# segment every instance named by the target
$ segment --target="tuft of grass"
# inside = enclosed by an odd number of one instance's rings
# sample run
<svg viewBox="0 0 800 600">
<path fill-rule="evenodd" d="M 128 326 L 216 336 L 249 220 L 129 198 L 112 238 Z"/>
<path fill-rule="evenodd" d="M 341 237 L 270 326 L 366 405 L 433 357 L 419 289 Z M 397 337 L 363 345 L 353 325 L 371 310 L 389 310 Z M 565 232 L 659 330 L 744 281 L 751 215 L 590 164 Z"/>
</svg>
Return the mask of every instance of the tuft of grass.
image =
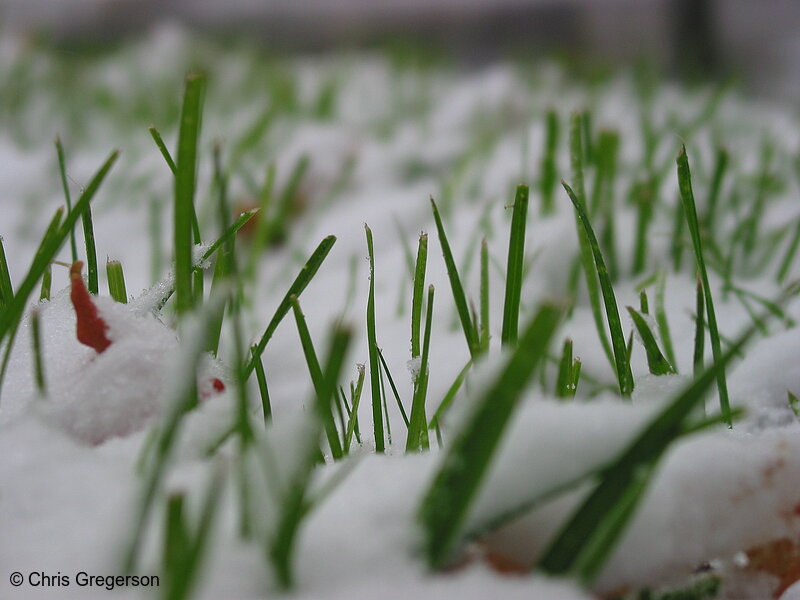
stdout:
<svg viewBox="0 0 800 600">
<path fill-rule="evenodd" d="M 67 179 L 65 161 L 65 155 L 62 143 L 60 137 L 56 137 L 55 144 L 62 187 L 64 195 L 67 213 L 68 215 L 72 210 L 71 194 L 70 192 Z M 73 263 L 78 260 L 76 239 L 74 229 L 69 233 L 70 242 L 71 262 Z"/>
<path fill-rule="evenodd" d="M 107 260 L 106 269 L 109 292 L 113 299 L 118 302 L 124 304 L 128 301 L 123 268 L 120 262 L 115 260 Z"/>
<path fill-rule="evenodd" d="M 596 238 L 583 205 L 567 183 L 561 182 L 572 202 L 579 220 L 582 226 L 592 254 L 596 271 L 602 293 L 614 356 L 614 363 L 620 391 L 623 396 L 628 397 L 632 392 L 634 383 L 629 361 L 627 357 L 627 350 L 613 287 Z"/>
<path fill-rule="evenodd" d="M 523 276 L 525 236 L 529 195 L 528 187 L 524 185 L 519 185 L 516 190 L 510 234 L 506 278 L 506 285 L 501 340 L 503 346 L 513 346 L 517 343 L 520 302 Z"/>
<path fill-rule="evenodd" d="M 372 231 L 365 223 L 365 229 L 370 269 L 369 276 L 369 289 L 366 321 L 371 393 L 374 436 L 376 452 L 383 453 L 385 449 L 382 403 L 378 359 L 378 349 L 376 335 L 375 300 L 375 286 L 374 249 Z"/>
<path fill-rule="evenodd" d="M 722 355 L 720 338 L 706 266 L 704 260 L 700 230 L 692 188 L 691 175 L 686 149 L 683 145 L 677 158 L 679 188 L 681 197 L 681 201 L 692 241 L 696 263 L 703 289 L 707 321 L 713 356 L 715 363 L 720 363 Z M 729 427 L 733 427 L 728 395 L 724 365 L 717 370 L 717 384 L 719 395 L 721 413 Z"/>
<path fill-rule="evenodd" d="M 741 351 L 756 329 L 750 327 L 715 364 L 688 385 L 646 426 L 639 433 L 623 452 L 602 471 L 599 483 L 550 543 L 538 563 L 538 567 L 550 575 L 572 574 L 585 584 L 590 584 L 611 555 L 616 544 L 636 510 L 665 451 L 676 438 L 688 431 L 698 428 L 688 421 L 692 410 L 699 404 L 719 373 L 732 358 Z"/>
<path fill-rule="evenodd" d="M 450 284 L 457 311 L 472 359 L 478 355 L 480 346 L 478 333 L 471 317 L 468 304 L 442 221 L 435 201 L 431 198 L 431 204 Z"/>
<path fill-rule="evenodd" d="M 201 124 L 202 102 L 205 84 L 205 76 L 198 74 L 189 74 L 186 79 L 180 123 L 174 187 L 174 235 L 176 311 L 180 314 L 192 308 L 196 300 L 193 285 L 193 260 L 192 253 L 194 242 L 193 222 L 196 218 L 194 208 L 195 183 L 198 155 L 198 144 Z"/>
<path fill-rule="evenodd" d="M 427 419 L 425 410 L 429 371 L 429 356 L 433 313 L 434 291 L 434 286 L 430 285 L 428 289 L 426 323 L 420 367 L 420 371 L 415 386 L 411 413 L 409 421 L 406 448 L 406 452 L 412 452 L 429 449 L 428 431 Z"/>
<path fill-rule="evenodd" d="M 424 554 L 431 568 L 442 568 L 452 558 L 461 537 L 464 521 L 502 436 L 534 371 L 546 356 L 549 343 L 560 318 L 561 311 L 553 305 L 545 304 L 538 311 L 526 329 L 517 347 L 509 357 L 498 376 L 477 401 L 469 417 L 449 447 L 439 470 L 421 503 L 418 515 L 424 534 Z"/>
<path fill-rule="evenodd" d="M 639 334 L 646 353 L 648 365 L 650 373 L 656 375 L 675 374 L 675 370 L 659 349 L 656 339 L 648 323 L 641 314 L 629 305 L 627 309 Z"/>
</svg>

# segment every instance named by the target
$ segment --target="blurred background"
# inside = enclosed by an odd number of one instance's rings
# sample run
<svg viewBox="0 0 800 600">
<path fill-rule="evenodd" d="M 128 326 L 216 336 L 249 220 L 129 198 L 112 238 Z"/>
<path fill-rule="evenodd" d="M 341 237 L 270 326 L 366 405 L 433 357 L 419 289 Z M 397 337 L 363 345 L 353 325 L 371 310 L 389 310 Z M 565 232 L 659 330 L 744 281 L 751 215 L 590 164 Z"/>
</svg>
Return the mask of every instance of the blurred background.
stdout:
<svg viewBox="0 0 800 600">
<path fill-rule="evenodd" d="M 800 0 L 0 0 L 0 23 L 11 35 L 42 35 L 64 44 L 96 44 L 133 36 L 165 20 L 180 23 L 191 29 L 223 35 L 248 36 L 278 51 L 315 52 L 337 47 L 366 47 L 392 38 L 422 42 L 444 50 L 465 64 L 481 64 L 511 53 L 568 54 L 612 65 L 645 57 L 669 74 L 698 79 L 735 77 L 751 92 L 764 97 L 800 98 Z"/>
</svg>

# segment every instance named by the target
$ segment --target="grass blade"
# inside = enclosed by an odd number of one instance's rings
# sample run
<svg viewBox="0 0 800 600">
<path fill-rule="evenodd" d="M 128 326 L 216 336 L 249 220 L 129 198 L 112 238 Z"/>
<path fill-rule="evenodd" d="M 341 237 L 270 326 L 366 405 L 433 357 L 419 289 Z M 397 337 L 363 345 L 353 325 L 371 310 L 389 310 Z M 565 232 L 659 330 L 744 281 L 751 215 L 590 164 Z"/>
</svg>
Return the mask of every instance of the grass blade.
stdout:
<svg viewBox="0 0 800 600">
<path fill-rule="evenodd" d="M 691 182 L 691 174 L 685 147 L 682 146 L 677 159 L 679 188 L 681 197 L 681 201 L 692 241 L 697 266 L 701 279 L 705 300 L 706 315 L 714 362 L 719 363 L 722 355 L 720 339 L 712 297 L 706 267 L 704 262 L 700 232 Z M 721 413 L 731 428 L 732 424 L 725 371 L 724 366 L 717 370 L 717 384 L 719 395 Z"/>
<path fill-rule="evenodd" d="M 177 167 L 161 135 L 155 127 L 151 125 L 148 129 L 157 147 L 161 153 L 173 175 L 177 175 Z"/>
<path fill-rule="evenodd" d="M 655 311 L 655 318 L 658 326 L 659 336 L 662 341 L 667 359 L 677 370 L 677 365 L 673 348 L 670 331 L 665 308 L 665 289 L 666 277 L 664 272 L 660 271 L 657 277 L 656 284 Z"/>
<path fill-rule="evenodd" d="M 432 209 L 452 291 L 458 314 L 471 357 L 475 357 L 479 351 L 479 340 L 475 325 L 472 321 L 467 301 L 444 228 L 438 209 L 434 200 L 431 198 Z"/>
<path fill-rule="evenodd" d="M 800 245 L 800 221 L 796 224 L 792 237 L 785 254 L 781 261 L 777 276 L 778 283 L 783 283 L 789 270 Z"/>
<path fill-rule="evenodd" d="M 704 296 L 703 292 L 702 281 L 698 278 L 696 289 L 695 329 L 693 359 L 694 374 L 696 378 L 704 368 L 704 343 L 705 337 Z"/>
<path fill-rule="evenodd" d="M 255 370 L 255 363 L 259 360 L 275 330 L 290 309 L 292 296 L 299 297 L 316 274 L 336 241 L 336 236 L 328 236 L 322 240 L 300 271 L 276 310 L 259 341 L 255 346 L 252 358 L 245 368 L 244 373 L 246 378 Z"/>
<path fill-rule="evenodd" d="M 474 499 L 505 429 L 513 414 L 522 393 L 538 365 L 546 356 L 548 345 L 560 318 L 560 309 L 546 304 L 540 308 L 497 377 L 477 403 L 467 421 L 450 446 L 440 469 L 422 502 L 418 516 L 425 534 L 424 551 L 428 562 L 432 568 L 441 568 L 451 559 L 462 534 L 462 528 L 468 511 Z"/>
<path fill-rule="evenodd" d="M 646 352 L 647 360 L 650 373 L 656 375 L 675 374 L 675 370 L 661 352 L 647 321 L 643 318 L 641 314 L 633 308 L 629 306 L 627 309 L 632 319 Z"/>
<path fill-rule="evenodd" d="M 378 357 L 382 368 L 389 382 L 390 387 L 392 391 L 404 422 L 407 429 L 409 426 L 409 419 L 401 400 L 396 386 L 388 366 L 383 356 L 381 349 L 378 347 Z M 384 398 L 384 407 L 385 405 L 385 396 Z"/>
<path fill-rule="evenodd" d="M 544 149 L 541 166 L 540 191 L 542 201 L 540 213 L 543 215 L 551 214 L 555 209 L 554 198 L 554 192 L 557 181 L 556 160 L 555 158 L 559 139 L 559 124 L 558 115 L 555 110 L 551 109 L 546 112 L 545 136 Z"/>
<path fill-rule="evenodd" d="M 40 301 L 44 300 L 49 301 L 51 297 L 52 271 L 52 266 L 48 265 L 42 275 L 42 282 L 40 294 Z"/>
<path fill-rule="evenodd" d="M 583 206 L 567 183 L 562 182 L 575 208 L 579 220 L 582 225 L 592 253 L 597 277 L 599 281 L 606 312 L 615 362 L 615 369 L 618 380 L 620 393 L 627 398 L 633 390 L 633 378 L 627 356 L 626 345 L 612 284 L 607 270 L 595 235 Z"/>
<path fill-rule="evenodd" d="M 376 452 L 383 454 L 385 447 L 382 404 L 378 358 L 378 349 L 376 337 L 375 300 L 375 280 L 373 236 L 369 227 L 365 223 L 365 228 L 370 269 L 369 280 L 369 290 L 366 321 L 372 406 L 374 436 Z"/>
<path fill-rule="evenodd" d="M 415 388 L 408 430 L 408 435 L 406 445 L 406 452 L 412 452 L 429 449 L 429 442 L 427 432 L 428 427 L 425 409 L 429 372 L 429 356 L 434 298 L 434 286 L 430 285 L 428 289 L 426 324 L 420 370 Z"/>
<path fill-rule="evenodd" d="M 489 269 L 488 246 L 485 237 L 481 244 L 480 269 L 480 320 L 479 343 L 481 353 L 484 354 L 489 351 L 490 339 L 490 315 L 489 292 Z"/>
<path fill-rule="evenodd" d="M 551 542 L 538 564 L 539 568 L 552 575 L 574 574 L 585 584 L 591 583 L 610 556 L 616 542 L 622 534 L 649 482 L 660 458 L 671 443 L 686 430 L 688 417 L 704 396 L 721 370 L 739 352 L 755 331 L 751 327 L 709 370 L 705 371 L 681 392 L 641 431 L 616 460 L 603 470 L 600 482 Z"/>
<path fill-rule="evenodd" d="M 555 395 L 561 398 L 565 398 L 574 396 L 575 391 L 571 386 L 573 378 L 573 341 L 567 338 L 564 342 L 556 383 Z"/>
<path fill-rule="evenodd" d="M 90 294 L 94 295 L 98 295 L 99 289 L 97 257 L 91 210 L 91 208 L 88 204 L 82 215 L 82 220 L 86 250 L 87 266 L 87 288 Z"/>
<path fill-rule="evenodd" d="M 298 300 L 296 296 L 292 296 L 291 301 L 296 323 L 304 354 L 315 390 L 317 399 L 318 409 L 333 457 L 338 460 L 343 456 L 342 450 L 330 403 L 330 398 L 321 397 L 325 393 L 323 376 L 308 328 Z"/>
<path fill-rule="evenodd" d="M 414 276 L 411 319 L 412 326 L 411 333 L 411 351 L 412 359 L 416 358 L 420 356 L 420 344 L 421 322 L 422 305 L 427 261 L 427 246 L 428 236 L 424 233 L 420 235 L 418 249 L 414 271 Z"/>
<path fill-rule="evenodd" d="M 193 222 L 195 218 L 194 203 L 198 149 L 198 140 L 200 132 L 202 105 L 205 78 L 199 74 L 190 74 L 186 80 L 181 116 L 175 177 L 174 196 L 174 239 L 176 310 L 179 314 L 191 309 L 195 302 L 192 279 L 193 275 L 193 264 L 192 251 L 194 243 Z"/>
<path fill-rule="evenodd" d="M 123 269 L 121 263 L 117 261 L 108 260 L 106 266 L 108 285 L 110 295 L 118 302 L 123 304 L 127 303 L 127 294 Z"/>
<path fill-rule="evenodd" d="M 362 393 L 365 376 L 365 370 L 363 364 L 357 365 L 358 371 L 357 383 L 354 388 L 351 381 L 351 392 L 352 406 L 350 412 L 345 439 L 344 452 L 348 454 L 354 434 L 356 434 L 358 442 L 360 443 L 358 436 L 358 410 Z"/>
<path fill-rule="evenodd" d="M 460 371 L 446 393 L 440 404 L 437 408 L 429 423 L 429 429 L 436 429 L 440 426 L 440 422 L 446 412 L 452 403 L 461 387 L 466 376 L 474 362 L 470 359 Z"/>
<path fill-rule="evenodd" d="M 713 231 L 716 220 L 716 213 L 723 179 L 728 163 L 729 156 L 725 148 L 717 147 L 715 157 L 715 162 L 711 185 L 709 191 L 706 213 L 703 221 L 706 229 L 710 237 L 713 238 Z"/>
<path fill-rule="evenodd" d="M 255 370 L 262 404 L 262 408 L 265 424 L 269 424 L 272 419 L 272 410 L 265 371 L 260 357 L 255 359 Z M 255 353 L 255 347 L 251 347 L 251 358 Z"/>
<path fill-rule="evenodd" d="M 40 396 L 46 395 L 46 381 L 44 369 L 44 363 L 42 353 L 42 346 L 41 329 L 40 325 L 41 319 L 39 309 L 35 308 L 31 312 L 31 323 L 32 343 L 34 358 L 34 373 L 37 390 Z"/>
<path fill-rule="evenodd" d="M 64 149 L 60 137 L 56 137 L 55 142 L 61 182 L 64 194 L 67 213 L 68 215 L 72 210 L 71 195 L 69 189 L 66 172 Z M 69 232 L 71 258 L 73 263 L 78 260 L 76 239 L 74 229 Z"/>
<path fill-rule="evenodd" d="M 0 235 L 0 308 L 3 308 L 9 304 L 10 304 L 13 299 L 14 293 L 12 284 L 2 237 Z"/>
<path fill-rule="evenodd" d="M 514 346 L 517 342 L 520 303 L 523 275 L 525 234 L 529 196 L 528 187 L 524 185 L 517 186 L 510 232 L 506 280 L 506 285 L 501 340 L 503 346 Z"/>
</svg>

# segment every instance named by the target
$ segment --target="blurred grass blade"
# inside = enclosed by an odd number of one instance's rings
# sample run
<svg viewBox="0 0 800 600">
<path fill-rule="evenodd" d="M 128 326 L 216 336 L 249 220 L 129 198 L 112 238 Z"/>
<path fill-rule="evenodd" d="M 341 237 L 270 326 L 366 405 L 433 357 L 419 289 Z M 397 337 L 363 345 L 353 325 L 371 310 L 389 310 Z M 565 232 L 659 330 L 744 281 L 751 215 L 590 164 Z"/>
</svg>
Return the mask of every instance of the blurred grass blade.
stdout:
<svg viewBox="0 0 800 600">
<path fill-rule="evenodd" d="M 480 313 L 479 344 L 481 353 L 485 354 L 489 351 L 490 339 L 490 314 L 489 291 L 489 267 L 488 246 L 485 237 L 481 244 L 480 267 Z"/>
<path fill-rule="evenodd" d="M 592 582 L 613 551 L 616 543 L 624 531 L 652 477 L 659 460 L 671 443 L 684 432 L 691 412 L 700 402 L 718 374 L 733 357 L 740 352 L 755 331 L 752 327 L 736 341 L 728 352 L 708 370 L 704 372 L 681 391 L 639 433 L 615 461 L 603 470 L 600 481 L 594 490 L 574 512 L 572 516 L 553 539 L 539 561 L 538 567 L 551 575 L 571 574 L 587 585 Z"/>
<path fill-rule="evenodd" d="M 559 368 L 556 382 L 555 397 L 566 398 L 574 396 L 576 390 L 572 387 L 574 366 L 573 351 L 573 341 L 568 338 L 564 342 L 562 350 L 562 356 L 559 362 Z"/>
<path fill-rule="evenodd" d="M 677 372 L 677 365 L 673 348 L 669 326 L 665 308 L 665 292 L 666 276 L 663 270 L 658 273 L 656 281 L 655 317 L 659 332 L 659 336 L 662 341 L 667 359 Z"/>
<path fill-rule="evenodd" d="M 675 374 L 675 370 L 661 352 L 648 323 L 640 313 L 630 306 L 627 309 L 632 319 L 646 352 L 648 367 L 651 374 L 656 375 Z"/>
<path fill-rule="evenodd" d="M 177 168 L 173 159 L 163 140 L 162 136 L 154 126 L 150 126 L 148 129 L 157 147 L 161 153 L 173 175 L 177 174 Z"/>
<path fill-rule="evenodd" d="M 440 426 L 440 422 L 446 412 L 452 403 L 461 387 L 466 376 L 473 364 L 471 358 L 460 371 L 446 393 L 431 419 L 429 425 L 429 429 L 435 429 Z"/>
<path fill-rule="evenodd" d="M 353 387 L 351 381 L 351 395 L 352 403 L 345 437 L 344 452 L 348 454 L 352 442 L 353 436 L 358 430 L 358 414 L 365 376 L 365 370 L 363 365 L 358 364 L 358 376 L 356 385 Z"/>
<path fill-rule="evenodd" d="M 291 308 L 291 296 L 299 297 L 316 274 L 336 241 L 335 236 L 328 236 L 322 240 L 300 271 L 276 310 L 259 341 L 255 346 L 252 358 L 245 368 L 243 376 L 248 377 L 254 369 L 256 361 L 259 360 L 278 325 Z"/>
<path fill-rule="evenodd" d="M 537 367 L 547 354 L 547 349 L 560 317 L 560 309 L 546 303 L 539 310 L 526 329 L 517 347 L 507 360 L 500 373 L 477 401 L 470 415 L 448 449 L 437 475 L 422 501 L 418 515 L 425 536 L 424 550 L 429 566 L 440 569 L 451 559 L 460 540 L 465 519 L 485 475 L 491 460 L 524 390 Z"/>
<path fill-rule="evenodd" d="M 550 109 L 546 112 L 545 121 L 545 127 L 544 150 L 540 170 L 541 174 L 540 179 L 540 192 L 542 201 L 541 208 L 541 215 L 551 214 L 555 210 L 554 197 L 555 186 L 558 180 L 556 168 L 556 155 L 559 138 L 559 123 L 557 111 Z"/>
<path fill-rule="evenodd" d="M 479 342 L 476 327 L 471 318 L 467 300 L 464 291 L 438 209 L 434 200 L 431 198 L 432 209 L 452 291 L 458 314 L 472 359 L 479 353 Z"/>
<path fill-rule="evenodd" d="M 567 183 L 562 182 L 575 208 L 579 220 L 582 225 L 590 246 L 604 302 L 615 362 L 615 369 L 621 394 L 627 398 L 633 390 L 633 378 L 628 360 L 625 341 L 613 287 L 594 233 L 583 206 Z"/>
<path fill-rule="evenodd" d="M 176 310 L 179 314 L 191 309 L 195 302 L 192 279 L 193 275 L 193 251 L 194 241 L 193 222 L 196 218 L 194 208 L 194 201 L 198 152 L 198 139 L 200 134 L 202 106 L 205 78 L 199 74 L 191 74 L 187 76 L 181 114 L 174 188 L 174 239 Z"/>
<path fill-rule="evenodd" d="M 707 271 L 704 260 L 699 226 L 691 182 L 691 174 L 685 147 L 682 146 L 677 159 L 679 188 L 684 212 L 692 241 L 697 266 L 701 278 L 705 301 L 706 316 L 713 356 L 715 363 L 720 363 L 722 354 L 720 339 Z M 717 384 L 719 395 L 721 413 L 730 427 L 732 424 L 724 365 L 717 372 Z"/>
<path fill-rule="evenodd" d="M 39 308 L 34 308 L 31 312 L 31 324 L 32 344 L 34 359 L 34 376 L 37 390 L 40 396 L 46 395 L 46 382 L 42 346 L 41 325 L 40 327 L 41 319 Z"/>
<path fill-rule="evenodd" d="M 794 394 L 791 391 L 787 390 L 787 397 L 789 405 L 793 412 L 796 417 L 800 418 L 800 399 Z"/>
<path fill-rule="evenodd" d="M 777 277 L 778 282 L 782 284 L 784 281 L 788 273 L 795 256 L 800 245 L 800 221 L 798 221 L 789 244 L 779 267 Z"/>
<path fill-rule="evenodd" d="M 401 400 L 391 372 L 380 348 L 378 348 L 378 357 L 382 368 L 389 382 L 389 384 L 402 417 L 407 429 L 409 426 L 409 419 Z M 384 405 L 385 403 L 385 397 L 384 399 Z"/>
<path fill-rule="evenodd" d="M 520 302 L 523 276 L 525 236 L 529 195 L 528 187 L 524 185 L 517 186 L 510 232 L 506 277 L 506 285 L 501 340 L 503 346 L 514 346 L 517 342 Z"/>
<path fill-rule="evenodd" d="M 109 292 L 113 299 L 120 303 L 127 304 L 127 294 L 124 276 L 124 272 L 121 263 L 114 260 L 108 260 L 106 266 L 107 277 Z"/>
<path fill-rule="evenodd" d="M 3 308 L 9 304 L 10 304 L 13 299 L 14 293 L 2 237 L 0 235 L 0 308 Z"/>
<path fill-rule="evenodd" d="M 406 452 L 412 452 L 429 449 L 427 417 L 425 411 L 429 372 L 429 357 L 433 310 L 434 294 L 434 286 L 430 285 L 428 289 L 426 323 L 420 369 L 415 388 L 408 430 L 408 435 L 406 445 Z"/>
<path fill-rule="evenodd" d="M 71 195 L 68 184 L 66 172 L 65 155 L 62 143 L 60 137 L 56 137 L 55 142 L 61 182 L 64 195 L 67 212 L 68 215 L 72 210 Z M 69 234 L 70 241 L 71 263 L 78 261 L 76 237 L 73 228 Z"/>
<path fill-rule="evenodd" d="M 723 179 L 728 163 L 729 156 L 727 152 L 724 148 L 718 147 L 715 154 L 715 163 L 708 197 L 706 213 L 704 220 L 705 227 L 712 240 L 717 217 L 716 213 Z"/>
<path fill-rule="evenodd" d="M 704 367 L 705 337 L 704 296 L 702 282 L 698 276 L 696 288 L 695 329 L 693 359 L 694 376 L 697 377 Z"/>
<path fill-rule="evenodd" d="M 369 274 L 369 288 L 366 321 L 372 407 L 374 437 L 376 452 L 383 453 L 385 448 L 383 414 L 377 340 L 376 335 L 375 292 L 375 275 L 373 237 L 370 228 L 365 224 L 370 273 Z"/>
</svg>

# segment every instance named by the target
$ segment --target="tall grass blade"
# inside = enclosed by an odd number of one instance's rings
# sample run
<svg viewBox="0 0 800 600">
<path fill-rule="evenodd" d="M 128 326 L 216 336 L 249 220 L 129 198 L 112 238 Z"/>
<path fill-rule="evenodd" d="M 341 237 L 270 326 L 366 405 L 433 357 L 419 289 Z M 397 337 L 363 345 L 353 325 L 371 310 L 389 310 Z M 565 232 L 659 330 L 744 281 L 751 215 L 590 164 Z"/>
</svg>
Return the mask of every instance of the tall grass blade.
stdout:
<svg viewBox="0 0 800 600">
<path fill-rule="evenodd" d="M 429 449 L 429 443 L 427 431 L 428 427 L 425 409 L 429 374 L 429 357 L 433 310 L 434 294 L 434 286 L 430 284 L 428 291 L 426 321 L 424 340 L 419 373 L 414 391 L 414 395 L 408 429 L 408 435 L 406 445 L 406 452 L 412 452 Z"/>
<path fill-rule="evenodd" d="M 88 204 L 82 215 L 82 220 L 86 250 L 87 266 L 87 288 L 90 294 L 98 295 L 99 289 L 97 257 L 91 208 Z"/>
<path fill-rule="evenodd" d="M 56 137 L 55 142 L 61 182 L 65 200 L 66 209 L 68 215 L 72 210 L 71 193 L 70 193 L 67 179 L 65 161 L 65 155 L 62 143 L 60 137 Z M 73 229 L 69 233 L 70 242 L 71 262 L 75 263 L 78 259 L 76 237 Z"/>
<path fill-rule="evenodd" d="M 376 334 L 375 299 L 375 280 L 373 236 L 369 227 L 365 223 L 365 228 L 370 269 L 369 280 L 369 288 L 366 321 L 371 393 L 374 437 L 376 452 L 381 453 L 385 452 L 384 428 L 379 366 L 378 361 L 378 350 Z"/>
<path fill-rule="evenodd" d="M 706 315 L 713 356 L 715 363 L 720 363 L 722 355 L 720 339 L 707 271 L 704 260 L 699 226 L 691 182 L 691 174 L 685 147 L 683 145 L 677 157 L 679 189 L 684 212 L 692 241 L 697 267 L 700 274 L 705 300 Z M 730 427 L 732 423 L 724 365 L 717 370 L 717 384 L 719 395 L 721 413 Z"/>
<path fill-rule="evenodd" d="M 407 429 L 409 426 L 409 419 L 402 402 L 397 387 L 391 374 L 391 372 L 380 348 L 378 348 L 378 356 L 383 372 L 388 380 L 389 384 L 402 417 Z M 384 408 L 385 406 L 385 396 L 384 398 Z"/>
<path fill-rule="evenodd" d="M 275 330 L 290 309 L 292 296 L 299 297 L 316 274 L 336 241 L 335 236 L 328 236 L 322 240 L 300 271 L 276 310 L 259 341 L 254 348 L 253 356 L 245 368 L 244 373 L 245 377 L 249 376 L 255 368 L 255 362 L 259 360 Z"/>
<path fill-rule="evenodd" d="M 503 346 L 513 346 L 517 342 L 520 302 L 523 276 L 525 235 L 528 203 L 528 187 L 524 185 L 517 186 L 510 232 L 506 279 L 506 285 L 501 340 Z"/>
<path fill-rule="evenodd" d="M 481 244 L 480 267 L 480 313 L 479 344 L 481 353 L 485 354 L 489 351 L 490 339 L 490 314 L 489 291 L 489 267 L 488 246 L 485 237 Z"/>
<path fill-rule="evenodd" d="M 800 221 L 798 221 L 789 244 L 782 260 L 777 274 L 777 279 L 779 283 L 783 283 L 788 273 L 795 256 L 797 255 L 797 250 L 800 245 Z"/>
<path fill-rule="evenodd" d="M 479 344 L 478 333 L 470 315 L 468 304 L 452 253 L 437 206 L 432 197 L 431 204 L 450 284 L 457 311 L 472 359 L 479 353 Z"/>
<path fill-rule="evenodd" d="M 427 247 L 428 235 L 423 233 L 419 238 L 419 242 L 414 272 L 414 277 L 412 299 L 411 326 L 411 351 L 412 359 L 420 356 L 421 349 L 420 345 L 421 323 L 421 318 L 427 259 Z"/>
<path fill-rule="evenodd" d="M 559 138 L 559 124 L 558 115 L 555 110 L 551 109 L 547 111 L 545 119 L 545 131 L 544 150 L 540 170 L 541 174 L 540 179 L 540 192 L 542 201 L 540 214 L 545 215 L 550 214 L 555 210 L 554 195 L 555 187 L 558 180 L 556 166 L 556 154 Z"/>
<path fill-rule="evenodd" d="M 205 79 L 201 74 L 190 74 L 186 79 L 179 133 L 174 192 L 174 237 L 176 311 L 180 314 L 192 308 L 195 302 L 193 286 L 193 263 L 192 252 L 194 241 L 193 222 L 196 218 L 194 207 L 194 201 L 198 152 L 198 139 L 200 134 L 202 103 Z"/>
<path fill-rule="evenodd" d="M 424 497 L 418 515 L 424 534 L 424 552 L 431 567 L 440 568 L 450 560 L 460 540 L 465 519 L 507 425 L 511 419 L 522 393 L 537 367 L 546 356 L 549 343 L 560 317 L 560 309 L 546 304 L 541 307 L 526 329 L 517 347 L 506 362 L 499 375 L 478 400 L 464 426 L 456 435 L 431 486 Z"/>
<path fill-rule="evenodd" d="M 705 339 L 705 312 L 704 295 L 702 282 L 698 276 L 696 288 L 695 331 L 694 341 L 693 360 L 694 376 L 697 377 L 704 367 Z"/>
<path fill-rule="evenodd" d="M 155 127 L 156 126 L 150 126 L 148 130 L 156 145 L 166 162 L 173 175 L 177 175 L 177 167 L 161 135 Z"/>
<path fill-rule="evenodd" d="M 633 389 L 633 379 L 627 354 L 627 350 L 613 287 L 595 235 L 583 206 L 569 185 L 562 183 L 575 208 L 579 220 L 582 225 L 592 253 L 597 276 L 602 293 L 615 361 L 615 369 L 619 385 L 620 393 L 625 397 L 629 396 Z"/>
</svg>

